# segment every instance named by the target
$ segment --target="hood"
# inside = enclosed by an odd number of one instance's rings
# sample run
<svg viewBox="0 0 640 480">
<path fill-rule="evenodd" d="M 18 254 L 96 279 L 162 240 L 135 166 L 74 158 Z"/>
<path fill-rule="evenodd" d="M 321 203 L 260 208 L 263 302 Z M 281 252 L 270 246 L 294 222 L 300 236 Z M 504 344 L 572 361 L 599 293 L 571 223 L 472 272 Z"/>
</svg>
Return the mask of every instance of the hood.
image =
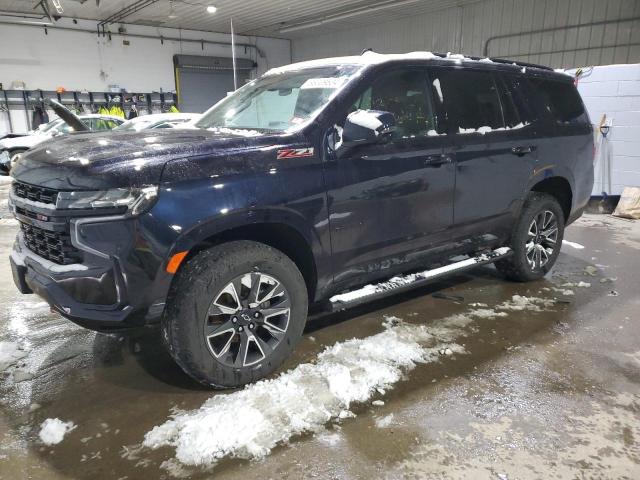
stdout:
<svg viewBox="0 0 640 480">
<path fill-rule="evenodd" d="M 130 186 L 135 187 L 159 183 L 164 165 L 169 161 L 184 158 L 210 157 L 221 156 L 242 158 L 244 154 L 267 145 L 275 145 L 279 137 L 264 135 L 249 137 L 232 133 L 219 133 L 202 130 L 157 129 L 137 132 L 73 133 L 44 142 L 28 151 L 12 169 L 12 176 L 22 182 L 65 190 L 88 190 Z"/>
<path fill-rule="evenodd" d="M 28 133 L 8 133 L 0 137 L 0 141 L 4 139 L 21 137 L 22 136 L 28 135 Z"/>
<path fill-rule="evenodd" d="M 41 135 L 26 135 L 21 137 L 5 138 L 0 141 L 0 150 L 28 149 L 41 142 L 47 139 L 49 136 Z"/>
<path fill-rule="evenodd" d="M 60 103 L 55 100 L 49 99 L 48 98 L 47 102 L 50 108 L 63 120 L 77 132 L 89 131 L 90 129 L 80 118 Z"/>
</svg>

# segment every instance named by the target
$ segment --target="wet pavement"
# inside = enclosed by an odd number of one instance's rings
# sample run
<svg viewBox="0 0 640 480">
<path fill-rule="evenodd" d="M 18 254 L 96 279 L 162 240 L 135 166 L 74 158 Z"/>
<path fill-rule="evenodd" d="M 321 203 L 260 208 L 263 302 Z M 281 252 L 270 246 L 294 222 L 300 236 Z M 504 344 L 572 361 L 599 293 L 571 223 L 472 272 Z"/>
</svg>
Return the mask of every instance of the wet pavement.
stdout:
<svg viewBox="0 0 640 480">
<path fill-rule="evenodd" d="M 140 449 L 145 434 L 180 410 L 198 409 L 210 396 L 229 394 L 207 391 L 187 378 L 163 351 L 156 329 L 145 329 L 125 334 L 105 335 L 83 330 L 53 313 L 36 297 L 17 294 L 7 261 L 0 262 L 0 341 L 19 347 L 11 365 L 0 365 L 0 478 L 35 479 L 260 478 L 494 478 L 498 479 L 563 478 L 640 478 L 640 223 L 591 214 L 567 229 L 566 238 L 586 248 L 580 249 L 566 245 L 550 277 L 527 285 L 503 281 L 491 266 L 437 284 L 350 311 L 317 317 L 309 324 L 302 343 L 280 372 L 314 360 L 324 348 L 355 337 L 364 338 L 384 331 L 384 316 L 396 316 L 411 324 L 426 324 L 473 309 L 472 303 L 483 303 L 490 309 L 520 295 L 555 301 L 542 311 L 514 309 L 501 316 L 475 317 L 456 340 L 467 353 L 442 356 L 438 361 L 419 364 L 392 388 L 350 408 L 355 416 L 328 423 L 324 432 L 298 435 L 260 460 L 225 458 L 212 468 L 185 466 L 176 461 L 174 448 Z M 76 426 L 58 445 L 45 446 L 38 436 L 41 423 L 49 417 L 74 422 Z M 0 184 L 0 257 L 6 259 L 17 228 L 6 212 L 6 184 Z"/>
</svg>

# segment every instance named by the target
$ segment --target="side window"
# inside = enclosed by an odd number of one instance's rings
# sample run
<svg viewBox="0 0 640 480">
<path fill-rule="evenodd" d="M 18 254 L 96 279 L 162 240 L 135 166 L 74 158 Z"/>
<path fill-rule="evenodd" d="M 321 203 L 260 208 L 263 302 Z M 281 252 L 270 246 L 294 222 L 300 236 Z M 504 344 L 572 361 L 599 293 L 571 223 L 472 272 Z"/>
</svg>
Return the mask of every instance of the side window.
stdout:
<svg viewBox="0 0 640 480">
<path fill-rule="evenodd" d="M 588 123 L 584 107 L 578 92 L 573 84 L 566 82 L 543 79 L 531 79 L 530 81 L 533 87 L 539 95 L 543 108 L 547 110 L 559 125 L 572 125 Z"/>
<path fill-rule="evenodd" d="M 387 111 L 394 114 L 396 121 L 396 130 L 393 135 L 395 139 L 434 135 L 436 128 L 435 119 L 426 90 L 426 73 L 421 70 L 408 69 L 392 71 L 378 78 L 354 103 L 349 111 L 354 111 L 359 109 Z"/>
<path fill-rule="evenodd" d="M 92 124 L 91 129 L 93 130 L 100 131 L 109 130 L 114 128 L 119 124 L 113 120 L 107 119 L 91 119 Z"/>
<path fill-rule="evenodd" d="M 508 96 L 516 107 L 523 126 L 535 123 L 537 121 L 541 119 L 535 105 L 535 100 L 532 94 L 530 85 L 525 78 L 511 75 L 504 75 L 503 79 L 505 84 Z"/>
<path fill-rule="evenodd" d="M 521 119 L 521 115 L 516 106 L 517 102 L 516 94 L 513 90 L 508 88 L 501 76 L 496 76 L 497 81 L 505 124 L 507 128 L 522 127 L 526 124 Z"/>
<path fill-rule="evenodd" d="M 488 72 L 481 72 L 464 69 L 433 68 L 431 74 L 431 79 L 435 99 L 443 104 L 447 113 L 447 121 L 452 129 L 461 133 L 470 133 L 478 131 L 484 133 L 493 129 L 503 128 L 505 125 L 498 91 L 492 74 Z"/>
</svg>

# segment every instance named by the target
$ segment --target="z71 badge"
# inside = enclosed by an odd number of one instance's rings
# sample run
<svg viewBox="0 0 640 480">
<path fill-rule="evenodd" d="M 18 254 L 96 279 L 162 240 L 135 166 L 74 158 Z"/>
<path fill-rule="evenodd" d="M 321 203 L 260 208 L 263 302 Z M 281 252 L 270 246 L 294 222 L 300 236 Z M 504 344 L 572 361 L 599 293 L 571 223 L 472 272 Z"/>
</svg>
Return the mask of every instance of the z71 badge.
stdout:
<svg viewBox="0 0 640 480">
<path fill-rule="evenodd" d="M 306 147 L 308 148 L 289 149 L 291 148 L 285 149 L 281 149 L 277 151 L 277 159 L 301 158 L 308 157 L 312 157 L 314 154 L 314 147 Z"/>
</svg>

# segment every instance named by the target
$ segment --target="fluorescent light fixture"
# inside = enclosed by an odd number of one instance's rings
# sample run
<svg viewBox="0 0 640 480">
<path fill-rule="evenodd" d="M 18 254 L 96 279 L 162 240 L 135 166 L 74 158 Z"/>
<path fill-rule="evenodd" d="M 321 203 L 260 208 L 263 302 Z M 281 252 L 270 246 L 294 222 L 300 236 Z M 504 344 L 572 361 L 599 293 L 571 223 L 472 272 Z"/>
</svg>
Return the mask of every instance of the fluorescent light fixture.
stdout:
<svg viewBox="0 0 640 480">
<path fill-rule="evenodd" d="M 206 11 L 211 14 L 212 14 L 216 13 L 217 9 L 218 8 L 212 5 L 210 5 L 206 7 Z"/>
<path fill-rule="evenodd" d="M 170 0 L 169 5 L 170 6 L 168 16 L 169 19 L 173 19 L 177 18 L 177 14 L 175 12 L 174 4 L 173 0 Z"/>
<path fill-rule="evenodd" d="M 58 14 L 63 14 L 64 12 L 64 10 L 60 2 L 60 0 L 52 0 L 52 2 Z"/>
</svg>

